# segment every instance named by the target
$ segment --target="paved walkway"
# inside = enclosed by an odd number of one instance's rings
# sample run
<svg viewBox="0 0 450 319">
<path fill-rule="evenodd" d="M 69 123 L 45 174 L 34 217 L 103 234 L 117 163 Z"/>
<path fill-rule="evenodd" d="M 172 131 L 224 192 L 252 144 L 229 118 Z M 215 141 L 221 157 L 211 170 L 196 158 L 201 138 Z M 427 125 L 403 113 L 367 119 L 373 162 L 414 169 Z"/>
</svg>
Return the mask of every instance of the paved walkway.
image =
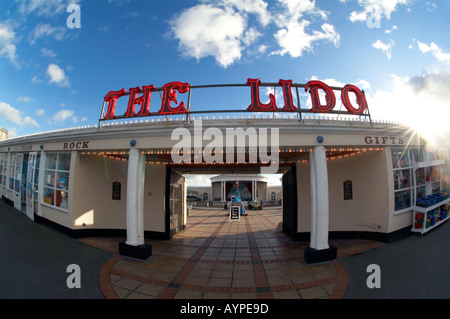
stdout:
<svg viewBox="0 0 450 319">
<path fill-rule="evenodd" d="M 425 298 L 450 299 L 450 281 L 446 275 L 450 268 L 449 221 L 423 236 L 415 234 L 397 242 L 386 244 L 362 240 L 331 240 L 330 243 L 338 247 L 338 260 L 314 265 L 305 264 L 303 257 L 305 244 L 292 241 L 276 230 L 281 218 L 281 210 L 266 210 L 255 212 L 237 222 L 230 223 L 224 210 L 195 210 L 190 217 L 187 229 L 169 241 L 147 241 L 153 245 L 153 256 L 144 261 L 123 257 L 118 254 L 118 243 L 125 238 L 87 238 L 76 240 L 44 225 L 32 222 L 22 213 L 0 201 L 0 299 L 34 298 L 41 299 L 100 299 L 104 298 L 127 299 L 147 298 L 152 299 L 178 299 L 182 302 L 206 302 L 205 298 L 221 298 L 239 300 L 246 298 L 303 299 L 342 298 L 382 299 L 395 298 L 421 299 Z M 378 264 L 381 270 L 381 289 L 368 289 L 366 282 L 368 277 L 367 266 L 371 264 Z M 70 289 L 66 284 L 69 274 L 66 267 L 71 264 L 78 264 L 81 269 L 81 289 Z"/>
<path fill-rule="evenodd" d="M 24 214 L 16 210 L 0 199 L 0 299 L 99 299 L 104 297 L 98 283 L 98 276 L 104 264 L 114 257 L 113 253 L 83 244 L 60 232 L 32 221 Z M 70 274 L 66 268 L 73 263 L 81 267 L 81 289 L 69 289 L 66 282 Z M 8 301 L 8 305 L 13 305 L 12 311 L 24 311 L 23 305 L 15 304 Z"/>
<path fill-rule="evenodd" d="M 118 256 L 118 242 L 124 238 L 84 238 L 79 241 L 117 254 L 102 267 L 99 279 L 101 290 L 106 298 L 135 299 L 243 299 L 248 298 L 301 299 L 314 299 L 343 298 L 348 286 L 348 275 L 341 263 L 337 260 L 313 265 L 306 264 L 303 259 L 305 244 L 292 241 L 278 230 L 278 226 L 282 219 L 281 209 L 267 209 L 260 211 L 251 211 L 238 222 L 229 222 L 226 210 L 203 210 L 197 209 L 191 211 L 186 230 L 176 235 L 169 241 L 146 240 L 153 248 L 153 256 L 144 261 Z M 385 244 L 362 240 L 339 240 L 329 242 L 338 247 L 338 257 L 350 255 L 369 250 Z"/>
</svg>

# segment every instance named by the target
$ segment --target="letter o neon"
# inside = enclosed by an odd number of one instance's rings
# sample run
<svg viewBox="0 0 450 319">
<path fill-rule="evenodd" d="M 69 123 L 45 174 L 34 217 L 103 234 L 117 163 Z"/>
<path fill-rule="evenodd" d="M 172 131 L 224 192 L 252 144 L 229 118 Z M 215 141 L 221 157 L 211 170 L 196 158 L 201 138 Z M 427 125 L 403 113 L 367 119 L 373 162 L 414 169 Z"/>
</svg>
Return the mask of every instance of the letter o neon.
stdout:
<svg viewBox="0 0 450 319">
<path fill-rule="evenodd" d="M 351 113 L 356 115 L 360 115 L 364 113 L 367 108 L 367 102 L 364 94 L 360 89 L 353 85 L 349 84 L 348 84 L 342 89 L 341 94 L 341 98 L 344 105 L 347 110 Z M 358 109 L 354 107 L 350 101 L 349 96 L 349 92 L 355 93 L 356 97 L 356 101 L 359 107 Z"/>
</svg>

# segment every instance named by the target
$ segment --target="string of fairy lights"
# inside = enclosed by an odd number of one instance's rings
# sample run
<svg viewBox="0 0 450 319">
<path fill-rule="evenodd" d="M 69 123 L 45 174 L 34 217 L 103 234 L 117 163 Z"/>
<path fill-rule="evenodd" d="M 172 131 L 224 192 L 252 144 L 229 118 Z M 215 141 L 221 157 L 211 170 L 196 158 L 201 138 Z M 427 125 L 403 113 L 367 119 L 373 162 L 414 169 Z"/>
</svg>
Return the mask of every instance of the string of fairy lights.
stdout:
<svg viewBox="0 0 450 319">
<path fill-rule="evenodd" d="M 350 158 L 359 155 L 369 152 L 377 152 L 384 151 L 384 147 L 325 147 L 328 161 Z M 282 148 L 278 149 L 279 157 L 279 164 L 309 163 L 309 153 L 314 152 L 313 148 L 304 148 Z M 172 160 L 166 158 L 176 153 L 181 156 L 182 152 L 175 152 L 171 150 L 144 150 L 140 153 L 146 156 L 146 164 L 167 165 L 174 164 Z M 129 152 L 125 150 L 118 150 L 114 151 L 84 151 L 80 154 L 86 156 L 96 156 L 108 159 L 127 162 L 128 158 Z M 219 162 L 207 162 L 202 160 L 201 162 L 195 161 L 184 163 L 175 163 L 175 164 L 201 166 L 204 165 L 231 165 L 235 164 L 246 165 L 264 165 L 269 164 L 269 161 L 259 161 L 229 162 L 225 161 Z M 247 154 L 258 151 L 256 149 L 238 150 L 222 150 L 220 154 L 234 153 L 236 154 L 240 152 Z M 204 156 L 207 154 L 204 150 L 195 151 L 191 149 L 190 153 L 193 157 L 196 154 Z M 283 158 L 283 155 L 295 155 L 291 158 Z M 214 156 L 214 152 L 209 153 Z M 300 156 L 295 157 L 296 154 Z"/>
</svg>

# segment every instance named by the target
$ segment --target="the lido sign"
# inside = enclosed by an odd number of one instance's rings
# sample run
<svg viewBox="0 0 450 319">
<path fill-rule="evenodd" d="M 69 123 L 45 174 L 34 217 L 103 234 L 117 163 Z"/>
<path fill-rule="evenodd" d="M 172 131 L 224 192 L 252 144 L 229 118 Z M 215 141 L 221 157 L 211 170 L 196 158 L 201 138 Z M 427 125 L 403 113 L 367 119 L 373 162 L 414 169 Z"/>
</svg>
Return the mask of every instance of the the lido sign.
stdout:
<svg viewBox="0 0 450 319">
<path fill-rule="evenodd" d="M 130 88 L 128 93 L 125 89 L 117 91 L 111 91 L 105 96 L 104 101 L 108 105 L 106 113 L 103 118 L 105 120 L 115 119 L 116 105 L 119 98 L 125 95 L 129 95 L 127 109 L 122 117 L 139 117 L 153 115 L 150 111 L 150 105 L 152 92 L 157 90 L 154 85 Z M 269 94 L 269 102 L 265 104 L 260 101 L 259 90 L 261 83 L 260 79 L 252 79 L 248 78 L 246 85 L 250 86 L 251 94 L 251 102 L 247 109 L 250 112 L 299 112 L 298 107 L 294 105 L 292 94 L 292 80 L 279 80 L 278 84 L 282 89 L 284 100 L 284 107 L 278 108 L 274 94 Z M 309 82 L 305 85 L 300 85 L 304 90 L 310 94 L 312 107 L 308 112 L 319 113 L 330 113 L 336 105 L 336 97 L 334 91 L 337 88 L 332 88 L 323 82 L 314 80 Z M 166 84 L 157 91 L 162 91 L 161 107 L 156 114 L 163 115 L 184 114 L 188 113 L 184 102 L 177 103 L 177 93 L 182 94 L 188 92 L 191 88 L 190 83 L 178 82 L 171 82 Z M 358 115 L 363 115 L 367 108 L 367 102 L 364 93 L 354 85 L 348 84 L 339 89 L 341 92 L 341 101 L 349 114 Z M 356 106 L 350 101 L 350 93 L 354 94 L 356 98 Z M 325 102 L 323 105 L 319 97 L 320 92 L 325 93 Z M 136 114 L 136 105 L 140 106 L 139 110 Z"/>
</svg>

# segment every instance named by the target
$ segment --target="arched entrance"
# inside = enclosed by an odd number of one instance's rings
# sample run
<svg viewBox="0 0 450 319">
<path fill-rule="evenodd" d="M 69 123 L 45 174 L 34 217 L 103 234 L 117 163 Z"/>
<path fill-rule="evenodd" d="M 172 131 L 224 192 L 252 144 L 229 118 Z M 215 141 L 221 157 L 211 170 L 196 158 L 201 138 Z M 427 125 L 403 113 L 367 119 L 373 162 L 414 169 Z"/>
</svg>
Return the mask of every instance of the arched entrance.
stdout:
<svg viewBox="0 0 450 319">
<path fill-rule="evenodd" d="M 265 211 L 275 205 L 277 210 L 281 212 L 283 226 L 282 230 L 289 238 L 294 239 L 297 232 L 297 182 L 295 165 L 286 165 L 280 166 L 276 176 L 282 176 L 281 181 L 281 197 L 277 201 L 277 205 L 270 203 L 271 193 L 268 193 L 267 186 L 263 187 L 254 181 L 244 181 L 249 176 L 259 176 L 260 169 L 259 165 L 245 164 L 215 165 L 203 165 L 171 164 L 167 168 L 171 175 L 171 182 L 167 184 L 166 189 L 171 202 L 167 201 L 166 220 L 171 222 L 169 238 L 177 233 L 176 229 L 180 230 L 184 229 L 185 225 L 178 224 L 176 227 L 172 222 L 176 214 L 173 210 L 175 206 L 170 204 L 174 201 L 173 184 L 172 180 L 174 175 L 178 176 L 205 175 L 217 175 L 217 178 L 211 179 L 211 197 L 218 200 L 205 203 L 192 205 L 192 201 L 188 206 L 198 207 L 200 206 L 205 207 L 216 208 L 221 210 L 230 203 L 235 186 L 236 182 L 233 178 L 239 179 L 239 189 L 245 189 L 244 195 L 249 195 L 242 199 L 248 209 L 252 209 L 247 204 L 256 199 L 263 200 Z M 199 200 L 203 197 L 204 191 L 200 188 L 194 199 L 190 198 L 191 201 Z M 183 200 L 186 206 L 187 193 Z M 264 191 L 264 195 L 258 196 L 261 191 Z M 179 223 L 184 219 L 178 218 Z M 260 181 L 264 180 L 261 176 Z"/>
</svg>

